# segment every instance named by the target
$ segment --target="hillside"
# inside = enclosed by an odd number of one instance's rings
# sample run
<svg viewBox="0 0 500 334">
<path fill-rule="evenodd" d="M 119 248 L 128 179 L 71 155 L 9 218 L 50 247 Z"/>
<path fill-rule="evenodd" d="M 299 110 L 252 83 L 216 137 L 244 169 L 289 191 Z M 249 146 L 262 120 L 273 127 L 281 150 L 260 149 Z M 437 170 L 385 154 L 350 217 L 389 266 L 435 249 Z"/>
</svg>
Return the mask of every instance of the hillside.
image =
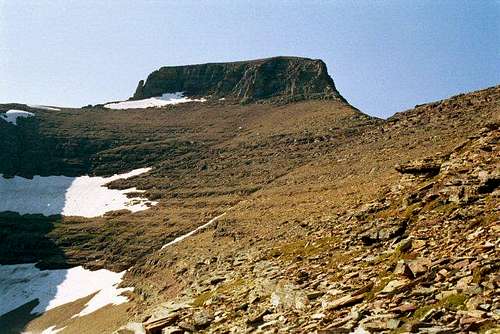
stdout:
<svg viewBox="0 0 500 334">
<path fill-rule="evenodd" d="M 167 104 L 159 107 L 116 110 L 100 105 L 81 108 L 43 108 L 18 104 L 0 105 L 0 112 L 19 110 L 35 114 L 12 123 L 0 119 L 0 173 L 4 178 L 63 175 L 74 180 L 86 175 L 110 178 L 108 188 L 116 190 L 135 189 L 126 196 L 146 199 L 153 203 L 137 212 L 121 210 L 94 217 L 0 212 L 0 264 L 35 263 L 42 269 L 62 269 L 81 265 L 89 269 L 127 270 L 121 286 L 135 288 L 127 293 L 129 303 L 102 308 L 86 316 L 70 318 L 84 307 L 86 298 L 51 309 L 38 317 L 21 308 L 0 317 L 0 324 L 6 334 L 21 329 L 37 332 L 54 325 L 65 333 L 111 333 L 128 323 L 128 332 L 141 333 L 142 323 L 150 333 L 192 332 L 350 332 L 362 324 L 367 331 L 413 331 L 430 332 L 489 329 L 498 321 L 498 195 L 499 86 L 415 107 L 385 120 L 369 117 L 350 105 L 341 97 L 321 60 L 279 57 L 264 60 L 161 68 L 141 82 L 131 101 L 180 92 L 197 101 Z M 211 221 L 207 227 L 173 245 L 162 246 Z M 129 178 L 109 177 L 149 167 Z"/>
</svg>

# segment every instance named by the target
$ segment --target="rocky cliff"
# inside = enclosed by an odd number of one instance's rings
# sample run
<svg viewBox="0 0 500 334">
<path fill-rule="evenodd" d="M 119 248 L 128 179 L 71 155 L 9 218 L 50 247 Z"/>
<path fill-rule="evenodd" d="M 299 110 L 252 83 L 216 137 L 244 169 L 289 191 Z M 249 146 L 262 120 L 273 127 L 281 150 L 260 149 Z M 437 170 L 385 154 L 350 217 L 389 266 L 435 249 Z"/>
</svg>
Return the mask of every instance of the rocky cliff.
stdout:
<svg viewBox="0 0 500 334">
<path fill-rule="evenodd" d="M 145 82 L 141 80 L 132 99 L 142 99 L 161 95 L 165 93 L 183 92 L 189 96 L 202 96 L 216 99 L 220 98 L 235 99 L 245 103 L 272 98 L 275 100 L 288 101 L 308 99 L 336 99 L 344 101 L 327 71 L 325 63 L 319 60 L 295 57 L 276 57 L 264 59 L 226 63 L 212 63 L 182 66 L 173 66 L 163 67 L 151 73 Z"/>
</svg>

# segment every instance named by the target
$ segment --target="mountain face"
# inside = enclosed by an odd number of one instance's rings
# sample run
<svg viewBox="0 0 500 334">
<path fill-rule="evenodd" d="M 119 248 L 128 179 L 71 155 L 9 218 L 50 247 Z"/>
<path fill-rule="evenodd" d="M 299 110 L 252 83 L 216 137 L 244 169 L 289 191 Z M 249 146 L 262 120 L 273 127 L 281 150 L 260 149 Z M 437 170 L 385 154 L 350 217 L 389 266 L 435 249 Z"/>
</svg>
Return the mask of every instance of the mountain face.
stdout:
<svg viewBox="0 0 500 334">
<path fill-rule="evenodd" d="M 328 74 L 324 61 L 294 57 L 275 57 L 266 59 L 225 63 L 212 63 L 195 65 L 163 67 L 149 75 L 146 81 L 141 80 L 132 99 L 142 99 L 161 95 L 165 93 L 183 92 L 189 96 L 201 96 L 215 98 L 235 99 L 244 103 L 266 99 L 283 100 L 287 101 L 309 99 L 343 99 L 335 87 L 333 80 Z"/>
<path fill-rule="evenodd" d="M 102 185 L 113 190 L 132 190 L 129 197 L 143 196 L 158 203 L 138 212 L 115 210 L 98 217 L 28 214 L 8 211 L 0 212 L 0 266 L 36 262 L 38 268 L 51 270 L 81 266 L 91 270 L 104 269 L 125 273 L 121 287 L 133 287 L 126 304 L 110 305 L 84 316 L 73 317 L 89 300 L 85 298 L 35 316 L 30 314 L 36 300 L 0 317 L 0 333 L 41 332 L 52 326 L 70 333 L 219 333 L 223 332 L 346 333 L 361 327 L 371 332 L 485 332 L 498 323 L 498 234 L 500 86 L 424 104 L 382 120 L 364 114 L 341 99 L 321 60 L 279 57 L 265 60 L 162 68 L 139 85 L 136 100 L 178 91 L 207 100 L 148 108 L 108 109 L 102 105 L 80 108 L 51 108 L 12 104 L 0 105 L 0 180 L 9 185 L 19 177 L 67 175 L 86 179 L 88 175 L 110 176 L 148 167 L 149 171 Z M 9 124 L 1 117 L 8 109 L 28 111 L 34 115 Z M 71 198 L 78 187 L 78 180 L 59 188 L 58 198 Z M 0 205 L 18 199 L 17 191 L 0 191 Z M 48 297 L 59 295 L 57 281 L 46 287 Z M 86 206 L 84 197 L 77 206 Z M 81 192 L 88 198 L 95 193 Z"/>
</svg>

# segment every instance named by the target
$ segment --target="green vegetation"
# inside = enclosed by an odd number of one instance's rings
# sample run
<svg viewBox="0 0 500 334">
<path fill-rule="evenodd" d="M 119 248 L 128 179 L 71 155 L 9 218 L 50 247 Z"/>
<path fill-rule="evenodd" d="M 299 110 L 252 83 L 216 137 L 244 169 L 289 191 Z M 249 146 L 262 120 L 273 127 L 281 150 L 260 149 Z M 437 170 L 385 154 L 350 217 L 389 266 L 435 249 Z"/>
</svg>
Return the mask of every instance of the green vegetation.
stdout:
<svg viewBox="0 0 500 334">
<path fill-rule="evenodd" d="M 301 257 L 304 258 L 326 253 L 332 250 L 337 243 L 339 242 L 339 238 L 335 237 L 325 237 L 311 242 L 307 242 L 303 240 L 296 241 L 294 242 L 281 245 L 272 249 L 269 254 L 269 258 L 275 258 L 279 257 L 282 259 L 290 261 L 296 260 Z"/>
<path fill-rule="evenodd" d="M 418 323 L 423 316 L 428 312 L 433 309 L 441 309 L 443 308 L 447 310 L 456 311 L 462 309 L 465 304 L 467 300 L 467 296 L 461 293 L 457 293 L 445 297 L 439 301 L 433 304 L 429 305 L 425 305 L 417 309 L 411 316 L 402 318 L 403 321 L 407 324 L 414 324 Z M 400 333 L 404 331 L 404 328 L 400 328 L 392 333 Z"/>
<path fill-rule="evenodd" d="M 192 304 L 193 307 L 202 307 L 206 301 L 210 299 L 213 296 L 214 292 L 215 291 L 207 291 L 200 294 L 196 297 L 195 298 Z"/>
<path fill-rule="evenodd" d="M 201 307 L 210 299 L 217 296 L 228 295 L 233 296 L 239 292 L 245 292 L 249 290 L 240 288 L 245 287 L 251 288 L 254 284 L 252 280 L 245 279 L 241 277 L 226 283 L 221 284 L 216 288 L 210 291 L 206 291 L 201 293 L 193 299 L 192 307 Z"/>
</svg>

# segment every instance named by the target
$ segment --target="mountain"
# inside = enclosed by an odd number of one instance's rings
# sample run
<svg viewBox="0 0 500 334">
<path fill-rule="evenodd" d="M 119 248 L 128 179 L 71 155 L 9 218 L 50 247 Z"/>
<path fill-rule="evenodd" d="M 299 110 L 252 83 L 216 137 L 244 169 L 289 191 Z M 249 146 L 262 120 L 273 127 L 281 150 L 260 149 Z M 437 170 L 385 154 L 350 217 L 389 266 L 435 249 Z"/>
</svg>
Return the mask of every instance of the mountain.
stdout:
<svg viewBox="0 0 500 334">
<path fill-rule="evenodd" d="M 132 99 L 142 99 L 161 95 L 167 93 L 184 92 L 189 96 L 199 96 L 215 98 L 234 99 L 244 103 L 268 99 L 287 101 L 307 99 L 343 99 L 336 89 L 332 78 L 328 75 L 326 66 L 323 61 L 296 57 L 276 57 L 264 59 L 226 63 L 212 63 L 196 65 L 163 67 L 151 73 L 145 81 L 140 81 Z"/>
<path fill-rule="evenodd" d="M 149 108 L 111 109 L 103 105 L 80 108 L 61 108 L 12 104 L 0 105 L 0 113 L 16 109 L 34 114 L 12 124 L 0 117 L 0 187 L 31 178 L 39 183 L 39 175 L 67 182 L 57 188 L 64 208 L 80 186 L 90 187 L 90 179 L 114 191 L 127 191 L 132 201 L 150 200 L 149 206 L 140 211 L 117 210 L 95 217 L 59 214 L 0 212 L 0 264 L 37 263 L 41 269 L 62 270 L 81 265 L 90 270 L 105 269 L 123 273 L 122 287 L 134 287 L 126 293 L 129 303 L 109 305 L 84 316 L 71 317 L 83 309 L 91 296 L 31 316 L 31 303 L 0 316 L 0 332 L 41 331 L 51 326 L 65 327 L 62 333 L 115 333 L 140 333 L 143 327 L 150 333 L 274 331 L 291 332 L 349 332 L 361 326 L 370 332 L 407 331 L 489 331 L 498 319 L 497 274 L 498 141 L 500 117 L 500 86 L 421 105 L 384 120 L 365 115 L 342 99 L 321 61 L 300 58 L 278 57 L 262 60 L 231 63 L 167 67 L 152 73 L 138 89 L 133 101 L 182 92 L 193 99 Z M 20 185 L 15 192 L 1 193 L 0 209 L 22 199 Z M 86 205 L 98 191 L 85 192 L 73 209 Z"/>
</svg>

